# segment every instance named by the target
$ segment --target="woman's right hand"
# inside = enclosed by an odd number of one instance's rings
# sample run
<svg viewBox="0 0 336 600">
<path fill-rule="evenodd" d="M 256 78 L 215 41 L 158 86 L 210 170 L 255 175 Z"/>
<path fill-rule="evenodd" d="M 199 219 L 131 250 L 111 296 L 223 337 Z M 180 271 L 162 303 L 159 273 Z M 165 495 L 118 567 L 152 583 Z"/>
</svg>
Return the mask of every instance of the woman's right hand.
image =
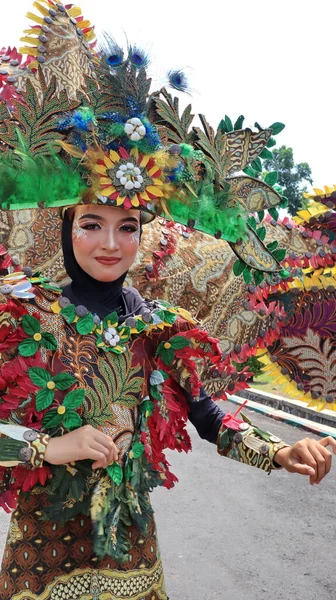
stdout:
<svg viewBox="0 0 336 600">
<path fill-rule="evenodd" d="M 45 453 L 44 460 L 54 465 L 58 465 L 67 464 L 75 461 L 89 459 L 95 461 L 92 466 L 93 469 L 104 468 L 118 460 L 118 449 L 110 437 L 89 425 L 86 425 L 60 437 L 50 438 Z"/>
</svg>

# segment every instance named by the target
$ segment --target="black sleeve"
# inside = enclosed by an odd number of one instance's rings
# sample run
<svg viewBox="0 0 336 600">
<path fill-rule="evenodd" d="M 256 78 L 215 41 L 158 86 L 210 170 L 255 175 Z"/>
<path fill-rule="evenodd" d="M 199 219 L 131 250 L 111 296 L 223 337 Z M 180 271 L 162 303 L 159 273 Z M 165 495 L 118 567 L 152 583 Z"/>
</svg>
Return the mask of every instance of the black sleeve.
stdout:
<svg viewBox="0 0 336 600">
<path fill-rule="evenodd" d="M 200 437 L 212 443 L 216 444 L 219 430 L 225 413 L 221 409 L 216 402 L 215 402 L 208 396 L 203 387 L 200 390 L 200 397 L 198 401 L 194 400 L 190 394 L 184 390 L 183 390 L 189 406 L 189 412 L 188 417 L 190 421 L 196 429 Z"/>
</svg>

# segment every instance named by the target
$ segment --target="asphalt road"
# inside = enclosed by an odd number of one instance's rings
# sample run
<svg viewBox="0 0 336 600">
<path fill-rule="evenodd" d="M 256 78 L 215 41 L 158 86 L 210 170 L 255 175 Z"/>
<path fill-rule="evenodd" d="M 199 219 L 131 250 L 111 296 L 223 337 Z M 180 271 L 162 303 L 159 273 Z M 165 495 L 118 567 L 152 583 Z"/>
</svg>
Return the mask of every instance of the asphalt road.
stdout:
<svg viewBox="0 0 336 600">
<path fill-rule="evenodd" d="M 336 600 L 336 562 L 335 529 L 336 468 L 322 484 L 311 487 L 307 479 L 281 471 L 269 475 L 216 454 L 215 447 L 199 439 L 190 426 L 194 448 L 189 456 L 170 453 L 169 459 L 180 481 L 173 490 L 157 490 L 153 495 L 158 527 L 160 544 L 164 562 L 168 592 L 171 600 L 259 600 L 269 599 L 284 600 Z M 250 412 L 250 417 L 263 428 L 291 443 L 305 436 L 305 432 Z M 8 519 L 1 514 L 0 527 L 0 543 L 4 543 Z"/>
</svg>

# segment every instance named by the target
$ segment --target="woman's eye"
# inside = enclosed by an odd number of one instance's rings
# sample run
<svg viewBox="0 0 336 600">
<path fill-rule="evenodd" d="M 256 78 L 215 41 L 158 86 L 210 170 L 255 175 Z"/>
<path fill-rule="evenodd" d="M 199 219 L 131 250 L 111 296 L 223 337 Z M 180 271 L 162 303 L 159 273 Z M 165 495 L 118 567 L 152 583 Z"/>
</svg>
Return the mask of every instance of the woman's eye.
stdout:
<svg viewBox="0 0 336 600">
<path fill-rule="evenodd" d="M 100 225 L 97 223 L 91 223 L 87 224 L 82 224 L 80 227 L 85 230 L 95 230 L 100 229 Z"/>
<path fill-rule="evenodd" d="M 138 227 L 137 227 L 133 225 L 122 225 L 120 228 L 121 231 L 130 232 L 130 233 L 134 233 L 138 232 Z"/>
</svg>

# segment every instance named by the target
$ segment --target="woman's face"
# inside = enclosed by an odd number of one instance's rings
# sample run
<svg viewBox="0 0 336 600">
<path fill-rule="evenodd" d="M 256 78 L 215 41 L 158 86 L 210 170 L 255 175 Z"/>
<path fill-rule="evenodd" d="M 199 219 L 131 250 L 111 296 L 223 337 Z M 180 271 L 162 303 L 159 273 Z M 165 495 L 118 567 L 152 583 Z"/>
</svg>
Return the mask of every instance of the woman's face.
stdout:
<svg viewBox="0 0 336 600">
<path fill-rule="evenodd" d="M 72 231 L 73 252 L 77 262 L 84 271 L 98 281 L 107 282 L 116 280 L 128 270 L 134 262 L 139 245 L 140 235 L 140 213 L 136 210 L 129 210 L 92 204 L 77 206 L 75 210 Z"/>
</svg>

